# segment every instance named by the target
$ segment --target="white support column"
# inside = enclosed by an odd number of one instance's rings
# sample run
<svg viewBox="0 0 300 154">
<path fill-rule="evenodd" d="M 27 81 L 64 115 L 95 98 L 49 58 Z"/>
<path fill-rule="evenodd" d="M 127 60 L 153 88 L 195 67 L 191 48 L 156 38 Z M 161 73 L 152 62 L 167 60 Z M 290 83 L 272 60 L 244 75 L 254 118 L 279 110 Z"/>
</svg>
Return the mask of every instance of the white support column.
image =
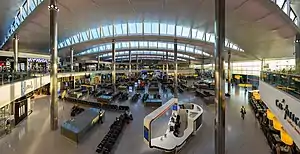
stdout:
<svg viewBox="0 0 300 154">
<path fill-rule="evenodd" d="M 132 54 L 131 56 L 131 50 L 129 50 L 129 75 L 130 77 L 132 72 L 131 68 L 131 64 L 132 58 L 131 59 Z"/>
<path fill-rule="evenodd" d="M 13 43 L 14 57 L 14 72 L 18 72 L 18 43 L 19 39 L 18 34 L 15 34 L 13 39 Z"/>
<path fill-rule="evenodd" d="M 71 72 L 75 71 L 74 70 L 74 49 L 72 46 L 70 49 L 70 64 Z"/>
<path fill-rule="evenodd" d="M 113 89 L 115 93 L 116 91 L 116 64 L 115 60 L 116 62 L 115 57 L 115 41 L 113 38 L 112 43 L 112 62 L 113 68 L 112 75 L 112 79 Z"/>
</svg>

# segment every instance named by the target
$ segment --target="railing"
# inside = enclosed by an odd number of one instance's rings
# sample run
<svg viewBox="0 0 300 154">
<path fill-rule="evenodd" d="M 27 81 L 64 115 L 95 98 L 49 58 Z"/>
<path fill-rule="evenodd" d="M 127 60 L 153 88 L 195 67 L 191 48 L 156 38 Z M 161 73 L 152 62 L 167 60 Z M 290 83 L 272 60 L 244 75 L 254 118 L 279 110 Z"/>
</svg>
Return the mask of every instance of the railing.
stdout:
<svg viewBox="0 0 300 154">
<path fill-rule="evenodd" d="M 0 85 L 8 84 L 20 81 L 22 81 L 36 77 L 48 75 L 50 75 L 50 72 L 46 71 L 33 71 L 31 72 L 18 72 L 12 73 L 14 72 L 8 72 L 0 73 Z M 77 73 L 88 72 L 92 73 L 94 72 L 96 73 L 100 71 L 104 71 L 104 73 L 110 73 L 111 69 L 107 68 L 102 68 L 104 69 L 96 70 L 89 70 L 85 69 L 73 71 L 72 72 L 69 70 L 59 70 L 58 73 Z M 179 68 L 177 73 L 181 73 L 182 71 L 186 73 L 187 72 L 193 72 L 194 69 L 188 68 Z M 159 70 L 163 70 L 161 69 L 143 69 L 141 68 L 137 70 L 136 69 L 132 69 L 132 72 L 146 71 Z M 117 68 L 117 73 L 124 73 L 124 71 L 130 71 L 126 68 Z M 175 70 L 169 69 L 169 72 L 171 73 Z"/>
<path fill-rule="evenodd" d="M 25 80 L 30 79 L 35 77 L 40 76 L 48 75 L 48 72 L 39 71 L 35 71 L 33 72 L 6 72 L 0 73 L 0 85 L 8 84 L 16 82 Z"/>
<path fill-rule="evenodd" d="M 300 99 L 300 75 L 287 74 L 283 73 L 267 72 L 262 72 L 262 81 L 263 81 L 271 85 L 276 88 L 285 92 L 299 99 Z"/>
</svg>

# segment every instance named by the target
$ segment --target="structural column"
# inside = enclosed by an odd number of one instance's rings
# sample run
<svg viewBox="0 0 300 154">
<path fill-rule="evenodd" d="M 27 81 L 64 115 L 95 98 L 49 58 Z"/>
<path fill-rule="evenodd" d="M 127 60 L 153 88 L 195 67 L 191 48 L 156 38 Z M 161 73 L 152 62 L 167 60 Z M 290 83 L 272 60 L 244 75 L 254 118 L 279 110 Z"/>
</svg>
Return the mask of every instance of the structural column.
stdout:
<svg viewBox="0 0 300 154">
<path fill-rule="evenodd" d="M 264 66 L 264 59 L 262 59 L 261 62 L 260 76 L 260 80 L 263 80 L 263 76 Z"/>
<path fill-rule="evenodd" d="M 177 80 L 178 76 L 178 68 L 177 53 L 177 39 L 174 39 L 174 66 L 175 64 L 174 71 L 174 98 L 178 98 L 178 78 Z"/>
<path fill-rule="evenodd" d="M 112 43 L 112 64 L 113 66 L 112 77 L 113 91 L 116 92 L 116 70 L 115 55 L 115 41 L 113 38 Z"/>
<path fill-rule="evenodd" d="M 58 9 L 57 4 L 57 0 L 50 0 L 50 4 L 48 7 L 50 11 L 50 43 L 51 63 L 50 82 L 51 101 L 50 110 L 50 122 L 51 130 L 57 130 L 58 128 L 58 102 L 57 98 L 58 98 L 57 92 L 58 88 L 57 79 L 57 64 L 58 60 L 57 51 L 57 39 L 58 35 L 57 18 Z"/>
<path fill-rule="evenodd" d="M 18 34 L 15 34 L 13 39 L 13 43 L 14 57 L 14 72 L 18 72 L 18 41 L 19 39 Z"/>
<path fill-rule="evenodd" d="M 138 65 L 139 67 L 138 62 L 138 55 L 136 55 L 136 70 L 138 74 L 138 68 L 139 70 Z"/>
<path fill-rule="evenodd" d="M 228 81 L 227 88 L 228 92 L 227 95 L 230 96 L 231 90 L 231 52 L 229 49 L 228 54 L 228 61 L 227 76 Z"/>
<path fill-rule="evenodd" d="M 131 60 L 132 62 L 131 54 L 131 50 L 129 50 L 129 74 L 131 77 Z"/>
<path fill-rule="evenodd" d="M 165 56 L 163 54 L 163 58 L 162 61 L 163 63 L 162 68 L 163 66 L 162 70 L 163 70 L 162 74 L 166 73 L 165 72 Z"/>
<path fill-rule="evenodd" d="M 202 71 L 201 70 L 202 74 L 203 76 L 205 71 L 204 72 L 205 68 L 204 70 L 205 57 L 204 54 L 202 54 L 202 63 L 201 67 Z"/>
<path fill-rule="evenodd" d="M 300 34 L 299 32 L 296 36 L 295 45 L 295 54 L 296 68 L 295 67 L 296 71 L 296 74 L 300 74 Z"/>
<path fill-rule="evenodd" d="M 169 66 L 168 55 L 168 51 L 166 51 L 166 77 L 168 81 L 168 76 Z"/>
<path fill-rule="evenodd" d="M 97 59 L 97 70 L 100 70 L 100 60 L 101 62 L 100 54 L 98 54 Z"/>
<path fill-rule="evenodd" d="M 218 154 L 224 154 L 225 152 L 225 105 L 226 107 L 225 101 L 225 97 L 224 90 L 225 92 L 224 71 L 224 59 L 223 54 L 224 50 L 225 34 L 225 0 L 215 0 L 215 36 L 216 34 L 215 41 L 214 57 L 215 59 L 215 100 L 216 105 L 215 110 L 216 110 L 215 115 L 215 153 Z"/>
<path fill-rule="evenodd" d="M 74 49 L 72 46 L 70 49 L 70 60 L 71 72 L 75 71 L 74 70 Z"/>
</svg>

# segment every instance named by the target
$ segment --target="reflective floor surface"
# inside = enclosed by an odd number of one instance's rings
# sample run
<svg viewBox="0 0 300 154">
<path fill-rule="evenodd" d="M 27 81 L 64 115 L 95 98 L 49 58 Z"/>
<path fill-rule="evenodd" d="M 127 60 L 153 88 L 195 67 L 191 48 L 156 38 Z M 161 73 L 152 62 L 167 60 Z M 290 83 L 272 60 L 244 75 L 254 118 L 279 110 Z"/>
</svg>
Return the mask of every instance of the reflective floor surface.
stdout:
<svg viewBox="0 0 300 154">
<path fill-rule="evenodd" d="M 97 146 L 107 132 L 110 125 L 119 114 L 115 112 L 107 112 L 104 124 L 95 126 L 87 135 L 84 141 L 77 145 L 60 135 L 60 130 L 54 131 L 50 131 L 49 110 L 50 104 L 49 95 L 41 98 L 36 99 L 33 108 L 33 113 L 13 130 L 12 133 L 0 139 L 0 154 L 94 154 Z M 267 154 L 271 152 L 255 118 L 253 113 L 247 103 L 247 97 L 244 92 L 244 88 L 233 88 L 231 99 L 227 99 L 226 118 L 226 154 Z M 140 102 L 134 103 L 128 101 L 122 103 L 130 105 L 134 119 L 125 129 L 119 140 L 115 146 L 114 154 L 160 154 L 165 152 L 154 149 L 150 149 L 143 140 L 143 117 L 148 114 L 156 108 L 146 107 Z M 203 122 L 203 126 L 199 131 L 184 147 L 180 153 L 185 154 L 214 154 L 214 105 L 207 106 L 201 99 L 195 97 L 194 93 L 188 92 L 184 92 L 179 95 L 179 102 L 192 102 L 198 104 L 204 109 Z M 153 130 L 155 136 L 160 136 L 166 131 L 166 122 L 169 118 L 170 111 L 156 121 Z M 70 118 L 70 111 L 73 104 L 66 102 L 60 101 L 59 114 L 59 124 Z M 245 120 L 242 120 L 239 113 L 241 105 L 245 105 L 248 111 Z M 173 96 L 169 93 L 162 96 L 164 101 Z"/>
</svg>

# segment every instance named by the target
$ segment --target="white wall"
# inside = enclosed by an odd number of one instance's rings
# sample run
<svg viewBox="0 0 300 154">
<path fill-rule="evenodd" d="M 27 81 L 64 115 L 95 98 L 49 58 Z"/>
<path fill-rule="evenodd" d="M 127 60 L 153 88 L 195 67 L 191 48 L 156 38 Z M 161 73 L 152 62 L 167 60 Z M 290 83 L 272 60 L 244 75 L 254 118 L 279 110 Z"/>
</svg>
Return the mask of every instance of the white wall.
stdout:
<svg viewBox="0 0 300 154">
<path fill-rule="evenodd" d="M 17 99 L 27 94 L 32 91 L 41 87 L 49 83 L 50 81 L 50 80 L 49 76 L 45 76 L 43 77 L 39 77 L 31 79 L 29 79 L 25 81 L 21 81 L 10 84 L 4 85 L 0 87 L 0 96 L 1 94 L 0 101 L 0 107 L 1 107 L 8 104 L 16 99 Z"/>
<path fill-rule="evenodd" d="M 0 108 L 21 97 L 27 94 L 32 91 L 37 89 L 49 83 L 50 83 L 50 76 L 48 75 L 44 76 L 38 77 L 32 79 L 28 79 L 28 80 L 16 82 L 12 84 L 8 84 L 0 86 Z M 96 72 L 84 72 L 64 73 L 60 73 L 58 74 L 58 78 L 62 77 L 77 76 L 81 76 L 86 74 L 95 73 L 109 73 L 109 71 L 98 71 Z"/>
<path fill-rule="evenodd" d="M 275 101 L 277 98 L 280 102 L 283 98 L 288 106 L 289 110 L 295 114 L 295 116 L 300 117 L 300 101 L 292 96 L 282 91 L 277 89 L 266 83 L 260 80 L 259 85 L 259 91 L 262 99 L 272 112 L 277 118 L 280 121 L 284 128 L 288 133 L 294 140 L 298 147 L 300 147 L 300 135 L 298 132 L 300 132 L 300 128 L 298 126 L 294 127 L 286 120 L 290 120 L 288 119 L 284 119 L 284 114 L 285 114 L 283 110 L 281 110 L 276 106 Z M 297 132 L 295 129 L 299 130 Z"/>
</svg>

